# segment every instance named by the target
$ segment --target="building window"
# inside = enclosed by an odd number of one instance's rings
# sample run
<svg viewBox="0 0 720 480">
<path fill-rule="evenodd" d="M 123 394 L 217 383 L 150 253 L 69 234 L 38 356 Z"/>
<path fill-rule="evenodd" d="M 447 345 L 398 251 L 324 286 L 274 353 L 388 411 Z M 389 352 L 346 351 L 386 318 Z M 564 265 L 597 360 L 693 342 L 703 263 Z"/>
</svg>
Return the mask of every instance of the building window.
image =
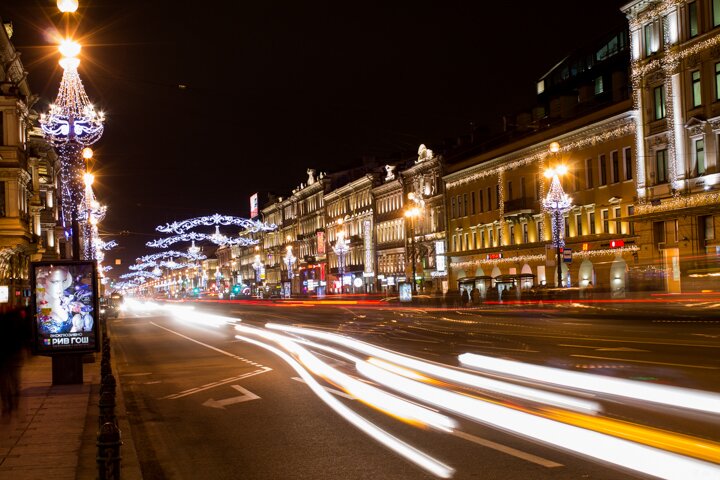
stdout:
<svg viewBox="0 0 720 480">
<path fill-rule="evenodd" d="M 655 120 L 664 119 L 666 116 L 665 93 L 665 89 L 664 85 L 654 88 L 654 108 Z"/>
<path fill-rule="evenodd" d="M 607 172 L 606 157 L 604 154 L 599 156 L 599 165 L 600 185 L 602 186 L 607 185 Z"/>
<path fill-rule="evenodd" d="M 487 187 L 487 200 L 488 210 L 492 210 L 492 204 L 491 187 Z"/>
<path fill-rule="evenodd" d="M 469 250 L 470 248 L 469 241 L 469 237 L 468 233 L 465 233 L 464 236 L 464 246 L 463 250 Z"/>
<path fill-rule="evenodd" d="M 715 66 L 715 96 L 716 100 L 720 100 L 720 63 L 716 63 Z"/>
<path fill-rule="evenodd" d="M 5 183 L 4 181 L 0 181 L 0 217 L 5 217 L 6 215 L 6 206 Z M 1 111 L 0 114 L 1 116 Z"/>
<path fill-rule="evenodd" d="M 476 212 L 476 208 L 475 193 L 473 190 L 471 193 L 470 191 L 471 209 L 471 214 L 473 214 L 473 216 Z"/>
<path fill-rule="evenodd" d="M 579 213 L 575 215 L 576 231 L 577 236 L 582 236 L 583 234 L 582 221 L 582 214 Z"/>
<path fill-rule="evenodd" d="M 543 242 L 544 240 L 544 223 L 542 220 L 538 220 L 536 224 L 537 232 L 537 241 L 539 242 Z"/>
<path fill-rule="evenodd" d="M 451 218 L 456 218 L 457 214 L 456 198 L 454 197 L 455 196 L 451 197 Z"/>
<path fill-rule="evenodd" d="M 615 218 L 615 233 L 618 234 L 622 234 L 621 215 L 621 207 L 616 207 L 614 212 Z"/>
<path fill-rule="evenodd" d="M 701 85 L 701 81 L 700 70 L 691 73 L 692 87 L 692 103 L 693 107 L 698 107 L 702 104 Z"/>
<path fill-rule="evenodd" d="M 595 217 L 595 213 L 590 211 L 588 220 L 589 228 L 589 234 L 591 235 L 595 235 L 596 233 Z"/>
<path fill-rule="evenodd" d="M 704 139 L 699 139 L 694 142 L 694 151 L 695 163 L 697 170 L 697 176 L 704 175 L 706 171 L 705 153 L 704 144 Z"/>
<path fill-rule="evenodd" d="M 521 189 L 521 198 L 524 200 L 526 197 L 526 188 L 525 177 L 521 177 L 520 183 Z"/>
<path fill-rule="evenodd" d="M 484 230 L 481 230 L 480 235 L 480 243 L 479 248 L 485 248 L 485 235 Z"/>
<path fill-rule="evenodd" d="M 579 191 L 581 187 L 580 182 L 580 176 L 576 173 L 574 174 L 573 175 L 574 187 L 574 191 Z"/>
<path fill-rule="evenodd" d="M 630 146 L 623 149 L 623 153 L 625 170 L 625 180 L 632 180 L 633 176 L 632 159 L 631 150 Z"/>
<path fill-rule="evenodd" d="M 720 0 L 712 0 L 712 13 L 713 27 L 715 27 L 720 26 Z"/>
<path fill-rule="evenodd" d="M 5 145 L 4 138 L 4 129 L 3 120 L 4 114 L 2 110 L 0 110 L 0 145 Z"/>
<path fill-rule="evenodd" d="M 494 247 L 494 239 L 493 230 L 491 229 L 489 230 L 488 231 L 488 239 L 489 245 L 488 245 L 490 248 Z"/>
<path fill-rule="evenodd" d="M 478 248 L 477 241 L 477 233 L 474 229 L 472 232 L 472 248 L 470 249 L 476 249 Z"/>
<path fill-rule="evenodd" d="M 688 28 L 690 38 L 697 36 L 699 32 L 698 25 L 697 2 L 692 2 L 688 4 Z"/>
<path fill-rule="evenodd" d="M 529 243 L 529 239 L 528 224 L 523 222 L 522 227 L 523 243 L 525 244 Z"/>
<path fill-rule="evenodd" d="M 630 235 L 634 235 L 635 233 L 634 227 L 634 223 L 631 219 L 634 214 L 634 207 L 633 205 L 629 205 L 627 209 L 629 218 L 628 221 L 628 232 L 626 232 Z"/>
<path fill-rule="evenodd" d="M 569 231 L 570 224 L 568 216 L 569 215 L 565 215 L 564 218 L 564 229 L 563 238 L 569 238 L 570 236 L 570 229 Z"/>
<path fill-rule="evenodd" d="M 595 79 L 594 84 L 594 91 L 595 95 L 598 95 L 603 93 L 604 91 L 603 78 L 604 77 L 600 76 Z"/>
<path fill-rule="evenodd" d="M 500 193 L 500 186 L 498 183 L 495 188 L 495 196 L 496 200 L 495 204 L 495 208 L 498 209 L 500 208 L 500 200 L 501 202 Z"/>
<path fill-rule="evenodd" d="M 453 247 L 453 251 L 457 252 L 457 236 L 453 235 L 452 238 Z"/>
<path fill-rule="evenodd" d="M 644 26 L 644 30 L 645 56 L 647 57 L 651 56 L 654 51 L 652 46 L 653 42 L 653 28 L 652 24 L 648 24 Z"/>
<path fill-rule="evenodd" d="M 611 161 L 612 175 L 613 183 L 618 183 L 620 180 L 619 157 L 619 152 L 614 150 L 611 154 Z"/>
<path fill-rule="evenodd" d="M 587 159 L 586 162 L 586 188 L 588 189 L 593 188 L 593 181 L 594 183 L 593 174 L 593 160 L 591 159 Z"/>
<path fill-rule="evenodd" d="M 478 193 L 478 200 L 479 206 L 478 204 L 479 210 L 480 213 L 484 212 L 484 204 L 483 199 L 482 190 L 479 190 Z"/>
<path fill-rule="evenodd" d="M 515 245 L 515 232 L 514 225 L 511 225 L 509 229 L 510 243 L 510 245 Z"/>
<path fill-rule="evenodd" d="M 667 150 L 663 149 L 656 152 L 656 184 L 667 183 L 668 179 L 668 165 Z"/>
<path fill-rule="evenodd" d="M 507 188 L 507 201 L 512 200 L 513 196 L 512 185 L 512 181 L 508 181 Z"/>
<path fill-rule="evenodd" d="M 676 218 L 673 222 L 674 238 L 674 242 L 677 244 L 679 241 L 679 222 Z"/>
<path fill-rule="evenodd" d="M 534 191 L 535 189 L 535 199 L 537 202 L 540 198 L 540 185 L 541 187 L 540 178 L 540 174 L 536 173 L 534 178 L 535 180 Z"/>
<path fill-rule="evenodd" d="M 700 247 L 703 248 L 707 246 L 708 242 L 715 239 L 714 228 L 713 216 L 699 216 L 700 237 L 701 241 Z"/>
<path fill-rule="evenodd" d="M 602 220 L 602 224 L 603 230 L 602 228 L 602 233 L 609 233 L 609 214 L 607 209 L 603 210 L 602 210 L 601 214 Z"/>
</svg>

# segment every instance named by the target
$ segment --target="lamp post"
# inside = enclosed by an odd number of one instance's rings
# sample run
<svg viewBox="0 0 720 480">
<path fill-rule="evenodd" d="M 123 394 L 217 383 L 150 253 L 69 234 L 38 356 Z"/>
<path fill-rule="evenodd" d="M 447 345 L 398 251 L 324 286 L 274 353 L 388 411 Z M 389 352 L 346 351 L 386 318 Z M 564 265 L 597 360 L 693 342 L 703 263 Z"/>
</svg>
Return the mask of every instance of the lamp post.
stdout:
<svg viewBox="0 0 720 480">
<path fill-rule="evenodd" d="M 420 215 L 420 207 L 413 207 L 405 211 L 405 216 L 410 219 L 410 231 L 411 249 L 411 253 L 412 283 L 412 292 L 415 296 L 417 294 L 416 277 L 416 259 L 415 236 L 415 222 L 416 218 Z"/>
<path fill-rule="evenodd" d="M 567 167 L 561 164 L 553 168 L 550 168 L 545 171 L 545 177 L 551 179 L 551 186 L 543 202 L 543 207 L 551 213 L 553 244 L 556 250 L 557 276 L 558 287 L 562 287 L 562 259 L 561 255 L 564 244 L 564 214 L 569 211 L 572 205 L 572 200 L 564 191 L 560 182 L 559 177 L 567 173 Z M 559 150 L 559 144 L 553 142 L 550 147 L 551 153 L 557 153 Z"/>
<path fill-rule="evenodd" d="M 348 241 L 345 237 L 344 231 L 338 231 L 336 239 L 334 247 L 333 245 L 333 250 L 337 256 L 338 260 L 338 272 L 340 280 L 340 292 L 343 293 L 344 287 L 344 279 L 345 259 L 347 254 L 349 250 Z"/>
</svg>

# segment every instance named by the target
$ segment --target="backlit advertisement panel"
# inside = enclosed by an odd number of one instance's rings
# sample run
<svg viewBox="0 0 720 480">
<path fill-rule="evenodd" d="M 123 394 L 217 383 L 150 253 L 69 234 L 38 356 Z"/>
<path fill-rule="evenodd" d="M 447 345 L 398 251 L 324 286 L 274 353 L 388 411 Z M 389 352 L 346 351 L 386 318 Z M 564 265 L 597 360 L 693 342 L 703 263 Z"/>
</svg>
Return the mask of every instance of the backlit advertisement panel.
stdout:
<svg viewBox="0 0 720 480">
<path fill-rule="evenodd" d="M 250 218 L 253 219 L 259 215 L 258 194 L 257 192 L 250 197 Z"/>
<path fill-rule="evenodd" d="M 48 354 L 99 351 L 98 306 L 97 279 L 95 262 L 91 261 L 57 261 L 31 263 L 31 283 L 33 315 L 34 351 L 39 354 Z"/>
</svg>

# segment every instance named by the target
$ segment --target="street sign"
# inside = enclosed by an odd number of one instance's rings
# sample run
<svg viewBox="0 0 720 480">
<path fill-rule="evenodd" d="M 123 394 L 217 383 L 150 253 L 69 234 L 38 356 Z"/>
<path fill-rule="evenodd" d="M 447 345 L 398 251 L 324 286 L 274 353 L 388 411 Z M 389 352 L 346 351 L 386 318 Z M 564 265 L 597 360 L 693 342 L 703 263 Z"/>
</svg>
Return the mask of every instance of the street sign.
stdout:
<svg viewBox="0 0 720 480">
<path fill-rule="evenodd" d="M 562 252 L 563 258 L 563 262 L 566 263 L 571 263 L 572 261 L 572 249 L 565 247 Z"/>
</svg>

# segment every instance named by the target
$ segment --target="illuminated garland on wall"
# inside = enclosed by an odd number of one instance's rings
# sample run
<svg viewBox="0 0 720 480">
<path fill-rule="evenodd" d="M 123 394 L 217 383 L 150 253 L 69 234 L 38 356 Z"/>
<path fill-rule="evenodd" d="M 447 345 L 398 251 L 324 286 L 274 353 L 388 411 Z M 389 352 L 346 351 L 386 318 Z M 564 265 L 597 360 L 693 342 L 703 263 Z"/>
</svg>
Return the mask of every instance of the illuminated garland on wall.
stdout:
<svg viewBox="0 0 720 480">
<path fill-rule="evenodd" d="M 459 262 L 451 262 L 450 267 L 455 269 L 464 270 L 485 266 L 493 266 L 503 264 L 529 264 L 535 262 L 545 262 L 547 255 L 539 254 L 531 254 L 527 255 L 520 255 L 496 259 L 490 259 L 474 260 Z M 615 256 L 639 251 L 639 247 L 634 245 L 619 248 L 582 251 L 574 251 L 572 254 L 573 258 L 583 259 L 591 257 L 614 255 Z"/>
<path fill-rule="evenodd" d="M 155 279 L 159 277 L 151 272 L 143 271 L 135 271 L 137 272 L 132 272 L 120 275 L 120 278 L 125 279 L 134 279 L 141 278 L 145 279 L 150 278 Z"/>
<path fill-rule="evenodd" d="M 519 168 L 537 162 L 542 162 L 556 154 L 549 153 L 547 146 L 542 146 L 535 154 L 502 164 L 503 165 L 473 173 L 457 180 L 446 182 L 446 188 L 449 190 L 487 177 L 493 175 L 499 175 L 499 171 Z M 590 135 L 561 145 L 560 152 L 567 153 L 574 151 L 604 142 L 630 135 L 635 132 L 635 124 L 633 120 L 632 122 L 623 124 L 610 130 L 604 130 L 600 129 L 600 133 L 594 135 Z"/>
<path fill-rule="evenodd" d="M 688 196 L 679 196 L 663 199 L 659 205 L 653 205 L 649 203 L 638 204 L 635 208 L 636 215 L 684 209 L 688 208 L 720 204 L 720 192 L 701 192 Z"/>
</svg>

